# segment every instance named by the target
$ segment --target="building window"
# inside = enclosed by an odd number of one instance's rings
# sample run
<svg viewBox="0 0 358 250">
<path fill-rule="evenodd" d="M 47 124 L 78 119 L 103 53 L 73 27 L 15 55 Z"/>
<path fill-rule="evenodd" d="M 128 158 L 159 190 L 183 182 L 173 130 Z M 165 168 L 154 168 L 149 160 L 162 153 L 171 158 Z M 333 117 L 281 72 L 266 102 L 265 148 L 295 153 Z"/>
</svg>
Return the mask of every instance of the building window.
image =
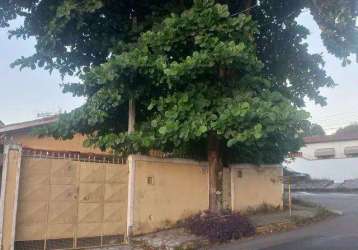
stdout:
<svg viewBox="0 0 358 250">
<path fill-rule="evenodd" d="M 344 150 L 344 154 L 348 157 L 358 157 L 358 146 L 347 146 L 349 147 L 345 147 Z"/>
<path fill-rule="evenodd" d="M 335 156 L 335 149 L 333 148 L 322 148 L 315 150 L 314 155 L 315 153 L 315 157 L 321 159 L 334 158 Z"/>
<path fill-rule="evenodd" d="M 336 153 L 334 148 L 318 148 L 320 149 L 316 149 L 316 151 L 314 153 L 315 156 L 320 159 L 335 158 L 333 157 L 337 154 Z"/>
</svg>

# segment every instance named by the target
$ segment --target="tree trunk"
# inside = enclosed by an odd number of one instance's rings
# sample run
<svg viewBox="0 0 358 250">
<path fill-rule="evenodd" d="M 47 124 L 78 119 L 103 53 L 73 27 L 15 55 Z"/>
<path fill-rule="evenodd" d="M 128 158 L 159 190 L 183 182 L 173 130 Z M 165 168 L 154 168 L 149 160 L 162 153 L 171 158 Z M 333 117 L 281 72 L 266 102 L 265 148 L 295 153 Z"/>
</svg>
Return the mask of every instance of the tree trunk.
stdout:
<svg viewBox="0 0 358 250">
<path fill-rule="evenodd" d="M 244 7 L 246 11 L 246 14 L 249 14 L 250 13 L 250 9 L 252 6 L 252 0 L 246 0 L 244 3 Z"/>
<path fill-rule="evenodd" d="M 220 212 L 223 208 L 223 176 L 223 167 L 221 159 L 220 150 L 220 142 L 218 136 L 214 132 L 210 132 L 208 136 L 208 156 L 209 178 L 209 210 L 216 213 Z M 244 0 L 244 10 L 246 14 L 250 14 L 250 9 L 253 3 L 253 0 Z M 219 70 L 219 77 L 224 80 L 229 76 L 226 68 L 220 67 Z"/>
<path fill-rule="evenodd" d="M 222 165 L 220 155 L 220 143 L 217 135 L 211 132 L 208 136 L 208 156 L 209 178 L 209 210 L 216 213 L 220 212 L 223 208 L 222 203 Z"/>
<path fill-rule="evenodd" d="M 128 133 L 130 133 L 134 132 L 135 122 L 135 102 L 133 98 L 132 97 L 129 101 L 128 110 Z"/>
<path fill-rule="evenodd" d="M 135 114 L 136 116 L 135 103 L 134 98 L 133 97 L 129 99 L 128 108 L 128 133 L 130 133 L 134 132 L 135 128 Z M 137 32 L 137 14 L 135 10 L 135 1 L 133 0 L 131 0 L 131 4 L 132 10 L 129 17 L 132 21 L 132 30 L 135 32 Z"/>
</svg>

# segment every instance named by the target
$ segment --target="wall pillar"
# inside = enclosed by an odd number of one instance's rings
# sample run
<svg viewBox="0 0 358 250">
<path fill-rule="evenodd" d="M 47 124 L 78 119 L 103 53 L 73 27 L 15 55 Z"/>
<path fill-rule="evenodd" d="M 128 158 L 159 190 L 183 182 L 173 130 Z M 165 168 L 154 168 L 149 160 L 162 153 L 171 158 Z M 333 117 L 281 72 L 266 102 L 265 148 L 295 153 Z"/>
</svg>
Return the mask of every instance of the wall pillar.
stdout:
<svg viewBox="0 0 358 250">
<path fill-rule="evenodd" d="M 231 194 L 231 168 L 223 168 L 223 177 L 222 181 L 223 189 L 222 187 L 223 193 L 223 208 L 226 210 L 230 210 L 232 209 Z"/>
<path fill-rule="evenodd" d="M 134 217 L 134 213 L 135 185 L 135 176 L 136 168 L 135 161 L 135 157 L 134 155 L 130 155 L 127 160 L 128 164 L 129 173 L 128 180 L 128 198 L 127 219 L 127 237 L 129 241 L 131 239 L 130 238 L 133 234 Z"/>
<path fill-rule="evenodd" d="M 22 147 L 19 145 L 5 145 L 4 150 L 4 158 L 2 174 L 1 192 L 0 201 L 0 240 L 1 244 L 0 246 L 0 250 L 14 250 L 15 232 L 17 209 L 19 186 L 20 171 L 22 151 Z"/>
</svg>

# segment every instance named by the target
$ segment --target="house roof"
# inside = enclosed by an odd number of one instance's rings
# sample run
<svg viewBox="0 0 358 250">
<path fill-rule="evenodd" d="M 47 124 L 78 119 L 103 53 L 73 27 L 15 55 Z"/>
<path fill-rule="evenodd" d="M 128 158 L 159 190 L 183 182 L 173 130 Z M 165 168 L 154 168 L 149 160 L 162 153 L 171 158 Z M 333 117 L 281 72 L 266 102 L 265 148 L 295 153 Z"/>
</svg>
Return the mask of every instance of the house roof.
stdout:
<svg viewBox="0 0 358 250">
<path fill-rule="evenodd" d="M 58 116 L 49 116 L 51 117 L 47 117 L 30 121 L 18 123 L 10 124 L 2 126 L 2 128 L 0 125 L 0 134 L 10 132 L 31 128 L 43 125 L 50 124 L 58 120 Z"/>
<path fill-rule="evenodd" d="M 358 133 L 348 133 L 350 134 L 339 135 L 335 135 L 317 136 L 304 137 L 304 142 L 307 144 L 321 143 L 328 142 L 349 141 L 354 140 L 358 140 Z"/>
</svg>

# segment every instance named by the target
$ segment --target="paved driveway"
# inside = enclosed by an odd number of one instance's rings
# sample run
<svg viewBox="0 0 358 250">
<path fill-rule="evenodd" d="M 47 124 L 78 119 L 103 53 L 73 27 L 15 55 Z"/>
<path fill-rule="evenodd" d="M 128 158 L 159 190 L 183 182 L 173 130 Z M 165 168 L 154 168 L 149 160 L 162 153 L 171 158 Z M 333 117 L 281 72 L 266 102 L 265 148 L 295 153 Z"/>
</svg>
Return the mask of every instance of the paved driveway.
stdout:
<svg viewBox="0 0 358 250">
<path fill-rule="evenodd" d="M 351 249 L 358 250 L 358 194 L 339 194 L 335 193 L 327 194 L 317 194 L 301 193 L 296 195 L 301 198 L 311 201 L 320 203 L 329 208 L 339 210 L 345 213 L 341 216 L 335 217 L 319 223 L 288 232 L 259 237 L 252 240 L 245 240 L 213 247 L 212 249 L 223 250 L 245 249 L 246 250 L 262 249 L 269 250 L 308 250 L 315 249 L 326 250 L 335 249 L 340 250 Z"/>
</svg>

